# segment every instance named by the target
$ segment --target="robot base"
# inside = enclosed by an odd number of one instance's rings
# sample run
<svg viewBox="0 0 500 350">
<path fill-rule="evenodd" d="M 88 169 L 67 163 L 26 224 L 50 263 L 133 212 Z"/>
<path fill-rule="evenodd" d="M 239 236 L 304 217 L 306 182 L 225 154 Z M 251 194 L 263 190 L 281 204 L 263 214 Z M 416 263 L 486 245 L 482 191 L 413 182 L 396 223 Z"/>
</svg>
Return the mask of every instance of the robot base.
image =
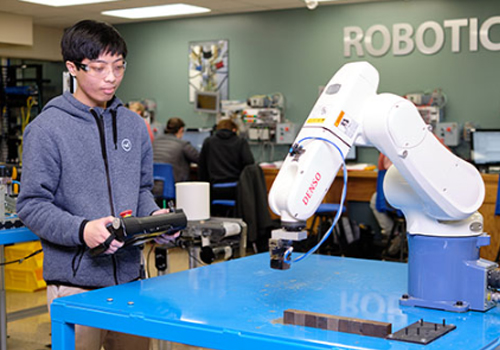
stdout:
<svg viewBox="0 0 500 350">
<path fill-rule="evenodd" d="M 457 312 L 464 312 L 470 310 L 485 311 L 495 306 L 495 302 L 490 300 L 490 291 L 488 287 L 488 272 L 497 267 L 496 263 L 485 260 L 479 258 L 479 248 L 489 244 L 490 237 L 486 235 L 471 237 L 437 237 L 413 235 L 408 235 L 409 252 L 408 265 L 408 294 L 403 296 L 400 300 L 400 305 L 431 308 Z"/>
</svg>

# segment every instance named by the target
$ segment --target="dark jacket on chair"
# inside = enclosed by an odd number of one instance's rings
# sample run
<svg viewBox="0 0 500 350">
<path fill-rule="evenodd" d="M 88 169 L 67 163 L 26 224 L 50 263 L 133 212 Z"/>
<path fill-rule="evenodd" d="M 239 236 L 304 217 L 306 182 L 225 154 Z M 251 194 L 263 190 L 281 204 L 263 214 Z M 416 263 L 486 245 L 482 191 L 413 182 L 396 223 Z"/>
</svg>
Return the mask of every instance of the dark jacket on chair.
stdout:
<svg viewBox="0 0 500 350">
<path fill-rule="evenodd" d="M 272 226 L 272 222 L 269 211 L 266 185 L 263 171 L 260 166 L 256 164 L 252 164 L 245 167 L 242 172 L 239 179 L 237 193 L 237 209 L 238 217 L 242 218 L 247 225 L 248 229 L 248 243 L 254 243 L 262 239 L 268 240 L 268 231 Z"/>
</svg>

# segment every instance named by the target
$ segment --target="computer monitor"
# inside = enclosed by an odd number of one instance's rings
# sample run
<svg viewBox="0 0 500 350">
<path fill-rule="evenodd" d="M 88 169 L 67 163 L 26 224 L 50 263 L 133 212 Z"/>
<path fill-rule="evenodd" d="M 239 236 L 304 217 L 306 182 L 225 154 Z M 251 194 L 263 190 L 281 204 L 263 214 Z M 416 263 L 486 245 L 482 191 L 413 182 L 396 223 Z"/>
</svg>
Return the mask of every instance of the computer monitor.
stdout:
<svg viewBox="0 0 500 350">
<path fill-rule="evenodd" d="M 220 94 L 217 92 L 213 92 L 199 91 L 195 91 L 194 108 L 195 111 L 204 113 L 215 114 L 219 113 L 220 109 Z"/>
<path fill-rule="evenodd" d="M 193 128 L 189 128 L 187 129 L 186 129 L 182 138 L 184 140 L 186 140 L 190 142 L 194 148 L 195 148 L 199 151 L 201 151 L 202 146 L 205 139 L 211 136 L 211 129 Z"/>
<path fill-rule="evenodd" d="M 345 159 L 346 162 L 350 162 L 351 163 L 356 161 L 357 159 L 357 149 L 355 145 L 352 145 L 352 146 L 346 156 Z"/>
<path fill-rule="evenodd" d="M 471 160 L 473 164 L 481 170 L 488 171 L 488 167 L 494 165 L 500 165 L 500 129 L 476 129 L 471 131 Z"/>
</svg>

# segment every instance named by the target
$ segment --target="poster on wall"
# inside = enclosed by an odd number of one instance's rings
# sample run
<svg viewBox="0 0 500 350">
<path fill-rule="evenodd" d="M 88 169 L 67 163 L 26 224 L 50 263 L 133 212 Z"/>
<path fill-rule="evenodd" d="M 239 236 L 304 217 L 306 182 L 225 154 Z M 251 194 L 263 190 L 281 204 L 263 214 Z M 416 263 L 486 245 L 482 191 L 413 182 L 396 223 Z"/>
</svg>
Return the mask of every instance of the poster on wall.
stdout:
<svg viewBox="0 0 500 350">
<path fill-rule="evenodd" d="M 193 42 L 189 42 L 189 101 L 194 103 L 195 91 L 216 92 L 220 93 L 220 100 L 228 100 L 228 40 L 211 40 L 213 41 Z"/>
</svg>

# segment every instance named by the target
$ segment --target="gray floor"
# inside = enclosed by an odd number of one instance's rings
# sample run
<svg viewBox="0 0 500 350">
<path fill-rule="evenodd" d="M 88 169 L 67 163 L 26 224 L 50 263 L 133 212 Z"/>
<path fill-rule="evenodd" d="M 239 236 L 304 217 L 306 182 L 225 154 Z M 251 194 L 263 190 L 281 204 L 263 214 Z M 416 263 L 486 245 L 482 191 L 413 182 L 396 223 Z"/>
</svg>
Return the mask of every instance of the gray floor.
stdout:
<svg viewBox="0 0 500 350">
<path fill-rule="evenodd" d="M 26 318 L 8 323 L 7 335 L 8 333 L 7 346 L 8 350 L 44 350 L 49 349 L 51 344 L 50 329 L 51 328 L 49 315 L 46 313 L 41 315 Z M 7 312 L 11 312 L 46 304 L 46 294 L 45 290 L 40 290 L 32 293 L 7 291 Z M 179 248 L 169 250 L 169 265 L 171 269 L 170 273 L 185 270 L 189 267 L 189 261 L 187 253 Z M 151 350 L 161 349 L 170 350 L 199 350 L 203 348 L 193 347 L 176 343 L 159 345 L 158 340 L 152 342 Z M 152 276 L 156 276 L 156 270 L 152 261 L 153 254 L 149 254 L 150 270 Z M 150 247 L 146 247 L 145 252 L 147 256 Z"/>
</svg>

